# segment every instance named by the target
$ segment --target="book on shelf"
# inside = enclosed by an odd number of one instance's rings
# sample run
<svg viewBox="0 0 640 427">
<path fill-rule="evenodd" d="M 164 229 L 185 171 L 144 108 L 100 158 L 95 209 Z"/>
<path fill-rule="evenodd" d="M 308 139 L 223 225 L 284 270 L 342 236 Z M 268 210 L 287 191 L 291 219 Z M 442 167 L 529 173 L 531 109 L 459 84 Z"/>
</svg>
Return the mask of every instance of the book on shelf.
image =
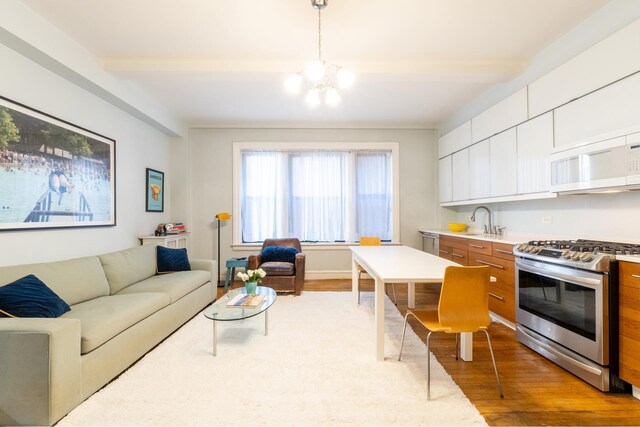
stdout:
<svg viewBox="0 0 640 427">
<path fill-rule="evenodd" d="M 261 304 L 264 299 L 265 295 L 263 294 L 238 294 L 226 304 L 228 308 L 229 307 L 242 308 L 255 308 Z"/>
</svg>

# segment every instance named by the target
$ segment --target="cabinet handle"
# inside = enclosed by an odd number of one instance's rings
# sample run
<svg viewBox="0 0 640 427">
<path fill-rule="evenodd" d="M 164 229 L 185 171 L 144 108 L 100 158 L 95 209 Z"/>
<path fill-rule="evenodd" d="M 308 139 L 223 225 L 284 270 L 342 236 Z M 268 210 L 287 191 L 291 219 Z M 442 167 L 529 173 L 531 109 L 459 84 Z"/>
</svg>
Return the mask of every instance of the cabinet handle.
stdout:
<svg viewBox="0 0 640 427">
<path fill-rule="evenodd" d="M 469 246 L 476 248 L 482 249 L 486 247 L 482 245 L 477 245 L 469 243 Z"/>
<path fill-rule="evenodd" d="M 460 258 L 464 258 L 464 256 L 459 254 L 453 253 L 452 252 L 452 256 L 454 256 Z"/>
<path fill-rule="evenodd" d="M 512 251 L 508 251 L 500 249 L 493 249 L 497 252 L 498 252 L 506 254 L 513 255 L 513 252 Z"/>
<path fill-rule="evenodd" d="M 489 293 L 489 297 L 490 296 L 503 302 L 506 300 L 502 297 L 492 293 Z"/>
<path fill-rule="evenodd" d="M 449 252 L 443 250 L 439 250 L 439 252 L 445 254 L 449 254 Z"/>
<path fill-rule="evenodd" d="M 496 264 L 491 263 L 479 260 L 477 260 L 475 261 L 481 264 L 486 265 L 497 268 L 503 270 L 504 270 L 504 266 L 503 266 Z"/>
<path fill-rule="evenodd" d="M 636 278 L 640 279 L 640 275 L 633 274 L 630 276 Z"/>
</svg>

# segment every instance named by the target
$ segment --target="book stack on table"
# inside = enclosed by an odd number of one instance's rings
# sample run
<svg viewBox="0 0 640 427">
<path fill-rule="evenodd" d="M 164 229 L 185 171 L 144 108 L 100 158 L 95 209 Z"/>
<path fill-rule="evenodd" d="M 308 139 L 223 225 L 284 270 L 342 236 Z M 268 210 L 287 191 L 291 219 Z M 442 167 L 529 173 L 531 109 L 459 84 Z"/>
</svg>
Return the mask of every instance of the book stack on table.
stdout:
<svg viewBox="0 0 640 427">
<path fill-rule="evenodd" d="M 265 296 L 264 294 L 238 294 L 230 301 L 226 305 L 227 307 L 244 308 L 255 308 L 260 305 L 263 301 Z"/>
</svg>

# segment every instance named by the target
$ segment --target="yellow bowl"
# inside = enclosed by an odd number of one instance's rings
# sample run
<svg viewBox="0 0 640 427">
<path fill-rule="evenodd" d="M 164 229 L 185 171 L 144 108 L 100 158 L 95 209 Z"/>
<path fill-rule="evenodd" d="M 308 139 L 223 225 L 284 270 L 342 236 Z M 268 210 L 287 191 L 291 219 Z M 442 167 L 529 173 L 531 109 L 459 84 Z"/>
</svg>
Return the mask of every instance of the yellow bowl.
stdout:
<svg viewBox="0 0 640 427">
<path fill-rule="evenodd" d="M 467 229 L 467 225 L 463 223 L 450 223 L 449 222 L 448 227 L 452 232 L 461 232 L 466 230 Z"/>
</svg>

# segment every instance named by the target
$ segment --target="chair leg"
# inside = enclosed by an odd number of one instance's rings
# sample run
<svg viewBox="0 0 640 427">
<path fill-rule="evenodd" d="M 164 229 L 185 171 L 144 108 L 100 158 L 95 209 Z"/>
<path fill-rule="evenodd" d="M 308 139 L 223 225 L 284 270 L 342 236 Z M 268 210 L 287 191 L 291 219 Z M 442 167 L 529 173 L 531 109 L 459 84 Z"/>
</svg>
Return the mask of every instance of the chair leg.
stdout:
<svg viewBox="0 0 640 427">
<path fill-rule="evenodd" d="M 412 313 L 408 312 L 407 313 L 405 316 L 405 318 L 403 330 L 401 342 L 400 353 L 399 351 L 398 361 L 402 360 L 401 359 L 402 352 L 405 336 L 408 320 L 408 316 Z"/>
<path fill-rule="evenodd" d="M 430 339 L 432 332 L 433 331 L 429 331 L 429 332 L 426 339 L 427 355 L 428 359 L 427 372 L 427 381 L 428 379 L 427 388 L 427 400 L 430 400 L 430 347 Z"/>
<path fill-rule="evenodd" d="M 360 304 L 360 292 L 361 294 L 360 287 L 360 279 L 362 271 L 360 269 L 358 272 L 357 286 L 358 290 L 358 304 Z"/>
<path fill-rule="evenodd" d="M 504 397 L 502 388 L 495 360 L 492 348 L 490 337 L 488 331 L 483 329 L 487 337 L 488 343 L 489 348 L 493 364 L 494 370 L 496 377 L 498 388 L 499 393 L 501 398 L 503 398 Z"/>
</svg>

